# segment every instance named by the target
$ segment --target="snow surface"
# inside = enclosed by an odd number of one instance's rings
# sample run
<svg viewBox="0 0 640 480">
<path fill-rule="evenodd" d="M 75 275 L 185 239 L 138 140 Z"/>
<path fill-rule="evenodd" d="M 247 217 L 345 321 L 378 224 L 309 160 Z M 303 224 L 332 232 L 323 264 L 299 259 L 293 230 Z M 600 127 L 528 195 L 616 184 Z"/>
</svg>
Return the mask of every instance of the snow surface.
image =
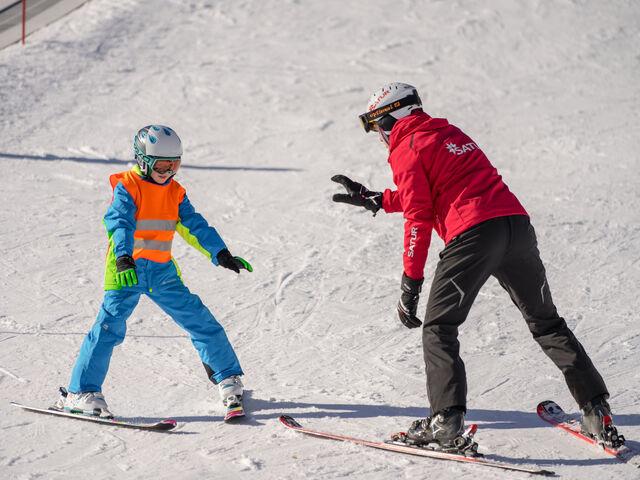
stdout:
<svg viewBox="0 0 640 480">
<path fill-rule="evenodd" d="M 401 274 L 402 217 L 370 213 L 329 201 L 338 188 L 328 178 L 342 172 L 379 190 L 393 185 L 384 150 L 374 135 L 364 135 L 357 121 L 371 91 L 392 80 L 416 84 L 429 112 L 458 124 L 483 148 L 532 215 L 556 303 L 607 380 L 618 425 L 633 446 L 640 447 L 639 329 L 640 243 L 640 6 L 636 1 L 537 0 L 491 1 L 353 0 L 174 1 L 92 0 L 65 18 L 0 53 L 0 161 L 2 177 L 0 224 L 0 478 L 198 478 L 509 479 L 525 475 L 393 454 L 298 435 L 281 427 L 276 418 L 284 412 L 315 428 L 379 440 L 427 413 L 420 331 L 405 329 L 394 316 Z M 127 341 L 115 351 L 104 392 L 114 412 L 150 420 L 172 415 L 182 424 L 176 434 L 156 434 L 103 427 L 16 411 L 11 399 L 45 406 L 55 399 L 58 386 L 66 384 L 77 351 L 99 308 L 106 238 L 100 221 L 110 200 L 109 174 L 128 168 L 133 133 L 148 123 L 165 123 L 177 129 L 185 144 L 184 165 L 179 175 L 195 206 L 217 227 L 233 251 L 253 262 L 255 273 L 238 275 L 212 265 L 178 239 L 173 249 L 187 284 L 210 306 L 224 325 L 244 365 L 250 416 L 242 425 L 224 425 L 216 396 L 186 335 L 151 302 L 144 299 L 128 323 Z M 477 438 L 483 451 L 556 470 L 565 479 L 639 479 L 639 470 L 606 457 L 542 424 L 533 411 L 538 401 L 549 398 L 576 409 L 560 374 L 532 340 L 519 313 L 494 279 L 485 286 L 461 331 L 462 351 L 469 374 L 469 420 L 481 424 Z M 434 234 L 426 275 L 428 283 L 443 244 Z"/>
</svg>

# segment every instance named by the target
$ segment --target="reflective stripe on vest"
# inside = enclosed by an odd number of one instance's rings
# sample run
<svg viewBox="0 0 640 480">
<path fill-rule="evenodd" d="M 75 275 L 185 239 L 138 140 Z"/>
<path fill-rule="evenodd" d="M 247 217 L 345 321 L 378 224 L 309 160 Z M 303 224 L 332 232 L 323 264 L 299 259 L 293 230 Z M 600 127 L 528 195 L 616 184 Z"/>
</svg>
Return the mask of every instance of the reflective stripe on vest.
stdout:
<svg viewBox="0 0 640 480">
<path fill-rule="evenodd" d="M 177 223 L 177 220 L 137 220 L 136 227 L 136 231 L 175 231 Z"/>
<path fill-rule="evenodd" d="M 135 238 L 134 241 L 134 249 L 138 249 L 153 250 L 170 252 L 172 245 L 172 241 L 166 241 L 148 240 Z"/>
</svg>

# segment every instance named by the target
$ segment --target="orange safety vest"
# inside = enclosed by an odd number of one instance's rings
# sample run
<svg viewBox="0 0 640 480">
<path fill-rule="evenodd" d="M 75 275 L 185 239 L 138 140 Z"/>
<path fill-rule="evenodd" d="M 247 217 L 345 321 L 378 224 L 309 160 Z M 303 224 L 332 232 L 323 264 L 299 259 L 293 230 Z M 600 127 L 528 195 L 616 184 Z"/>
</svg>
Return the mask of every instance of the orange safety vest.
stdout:
<svg viewBox="0 0 640 480">
<path fill-rule="evenodd" d="M 163 263 L 171 261 L 171 251 L 172 243 L 179 217 L 179 206 L 185 195 L 185 189 L 177 182 L 172 179 L 168 185 L 160 185 L 144 180 L 134 170 L 118 173 L 110 176 L 110 183 L 114 190 L 118 182 L 122 184 L 132 198 L 137 208 L 135 216 L 136 222 L 136 229 L 134 233 L 134 242 L 133 259 L 143 258 L 156 262 Z"/>
</svg>

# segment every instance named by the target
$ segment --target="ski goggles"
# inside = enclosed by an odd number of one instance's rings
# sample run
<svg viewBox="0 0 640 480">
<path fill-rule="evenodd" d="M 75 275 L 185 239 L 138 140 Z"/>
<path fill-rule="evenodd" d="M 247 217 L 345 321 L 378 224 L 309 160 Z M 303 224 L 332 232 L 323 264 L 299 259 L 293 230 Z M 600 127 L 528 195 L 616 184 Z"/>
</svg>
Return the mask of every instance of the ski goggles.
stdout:
<svg viewBox="0 0 640 480">
<path fill-rule="evenodd" d="M 153 160 L 152 169 L 157 173 L 163 175 L 168 173 L 171 174 L 175 174 L 179 168 L 181 161 L 181 157 L 164 158 L 160 157 L 151 157 Z"/>
<path fill-rule="evenodd" d="M 421 105 L 421 101 L 415 89 L 412 94 L 389 104 L 375 109 L 360 115 L 359 116 L 360 121 L 366 133 L 372 131 L 377 131 L 377 121 L 381 118 L 391 113 L 392 112 L 411 105 Z"/>
</svg>

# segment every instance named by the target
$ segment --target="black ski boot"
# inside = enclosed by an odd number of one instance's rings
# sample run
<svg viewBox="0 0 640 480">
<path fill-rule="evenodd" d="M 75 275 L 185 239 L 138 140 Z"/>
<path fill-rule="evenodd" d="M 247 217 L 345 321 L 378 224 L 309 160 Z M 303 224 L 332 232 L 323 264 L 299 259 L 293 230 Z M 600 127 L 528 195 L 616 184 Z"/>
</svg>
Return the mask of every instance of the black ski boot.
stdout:
<svg viewBox="0 0 640 480">
<path fill-rule="evenodd" d="M 618 448 L 625 444 L 624 436 L 618 434 L 617 430 L 613 423 L 613 419 L 610 407 L 606 399 L 608 395 L 601 395 L 593 399 L 582 408 L 583 415 L 581 425 L 583 433 L 595 439 L 600 443 L 613 448 Z"/>
<path fill-rule="evenodd" d="M 463 450 L 468 441 L 463 437 L 464 429 L 464 409 L 460 407 L 452 407 L 443 410 L 428 418 L 414 421 L 410 427 L 406 434 L 406 442 L 414 445 L 423 446 L 434 442 L 444 449 L 450 449 Z"/>
</svg>

